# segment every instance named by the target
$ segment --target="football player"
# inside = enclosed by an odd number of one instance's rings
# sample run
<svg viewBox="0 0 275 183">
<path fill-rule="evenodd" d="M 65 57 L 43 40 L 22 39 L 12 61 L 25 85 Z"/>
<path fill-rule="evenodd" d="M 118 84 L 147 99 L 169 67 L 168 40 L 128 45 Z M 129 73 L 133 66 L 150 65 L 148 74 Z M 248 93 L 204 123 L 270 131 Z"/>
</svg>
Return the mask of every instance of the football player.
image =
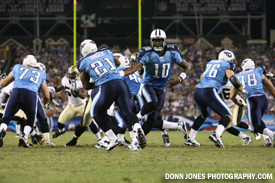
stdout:
<svg viewBox="0 0 275 183">
<path fill-rule="evenodd" d="M 265 76 L 267 72 L 265 67 L 262 66 L 255 68 L 255 64 L 254 61 L 248 58 L 243 61 L 241 66 L 243 71 L 235 75 L 241 83 L 242 87 L 246 89 L 249 92 L 245 95 L 244 95 L 247 103 L 248 115 L 248 119 L 251 123 L 254 132 L 263 134 L 270 137 L 273 141 L 273 147 L 275 147 L 275 133 L 266 127 L 262 119 L 261 119 L 268 107 L 268 100 L 265 93 L 264 86 L 272 93 L 273 97 L 275 97 L 275 89 L 271 81 Z M 234 88 L 232 88 L 230 95 L 231 100 L 238 105 L 241 105 L 240 101 L 236 100 L 235 96 L 237 95 L 237 90 Z M 264 147 L 270 147 L 271 145 L 266 145 L 266 141 Z"/>
<path fill-rule="evenodd" d="M 147 120 L 142 127 L 145 134 L 148 134 L 152 128 L 154 123 L 157 121 L 159 114 L 163 107 L 165 99 L 165 90 L 167 87 L 171 87 L 181 82 L 185 79 L 187 74 L 191 71 L 191 67 L 183 57 L 178 47 L 174 45 L 166 44 L 167 41 L 166 34 L 162 29 L 156 29 L 151 32 L 150 38 L 150 42 L 151 46 L 144 47 L 139 50 L 137 54 L 136 62 L 130 67 L 124 70 L 119 72 L 122 77 L 132 74 L 144 66 L 144 72 L 142 80 L 142 84 L 144 84 L 141 90 L 141 94 L 145 99 L 146 102 L 142 108 L 138 116 L 141 120 L 146 114 L 149 114 Z M 171 69 L 173 68 L 173 64 L 177 64 L 179 66 L 184 70 L 178 78 L 170 78 Z"/>
<path fill-rule="evenodd" d="M 232 119 L 232 114 L 227 105 L 222 100 L 218 94 L 218 91 L 228 82 L 228 78 L 235 88 L 236 88 L 243 93 L 248 93 L 242 87 L 239 81 L 234 74 L 235 68 L 235 63 L 234 65 L 235 58 L 234 54 L 228 50 L 224 50 L 219 53 L 219 60 L 212 60 L 207 63 L 206 69 L 201 76 L 201 80 L 197 86 L 194 94 L 194 98 L 197 105 L 201 113 L 195 120 L 193 125 L 190 131 L 189 136 L 185 142 L 186 145 L 194 146 L 196 147 L 201 145 L 195 140 L 197 132 L 206 119 L 211 113 L 211 109 L 221 117 L 218 125 L 214 133 L 208 137 L 209 139 L 214 142 L 217 147 L 225 148 L 221 139 L 221 135 Z"/>
<path fill-rule="evenodd" d="M 5 111 L 1 122 L 0 129 L 0 147 L 4 146 L 3 145 L 3 139 L 5 136 L 7 127 L 10 121 L 20 108 L 23 110 L 27 117 L 26 124 L 24 128 L 23 133 L 19 141 L 24 147 L 28 148 L 29 146 L 28 140 L 28 136 L 32 129 L 34 122 L 37 110 L 39 97 L 39 90 L 41 90 L 44 96 L 44 107 L 50 100 L 50 95 L 46 83 L 47 76 L 45 72 L 41 71 L 36 59 L 33 55 L 27 55 L 23 61 L 23 65 L 19 64 L 15 65 L 12 70 L 7 77 L 1 83 L 1 87 L 4 87 L 11 83 L 14 79 L 14 85 L 13 90 L 5 108 Z"/>
<path fill-rule="evenodd" d="M 111 106 L 113 102 L 117 102 L 116 103 L 122 112 L 123 117 L 126 121 L 129 131 L 134 131 L 136 137 L 134 140 L 139 142 L 140 147 L 146 147 L 146 139 L 141 127 L 136 116 L 132 113 L 129 102 L 127 87 L 118 73 L 115 66 L 120 64 L 119 60 L 113 56 L 113 54 L 110 50 L 104 49 L 98 50 L 95 42 L 91 40 L 87 39 L 82 42 L 80 46 L 81 53 L 83 57 L 79 60 L 77 64 L 78 68 L 81 72 L 81 78 L 84 88 L 88 90 L 95 88 L 95 86 L 99 87 L 99 93 L 98 91 L 93 99 L 93 103 L 91 109 L 91 114 L 96 122 L 99 126 L 105 133 L 109 137 L 110 141 L 109 145 L 106 150 L 109 151 L 118 145 L 118 138 L 110 127 L 110 119 L 106 113 L 107 109 Z M 94 83 L 90 84 L 90 78 L 93 78 Z"/>
</svg>

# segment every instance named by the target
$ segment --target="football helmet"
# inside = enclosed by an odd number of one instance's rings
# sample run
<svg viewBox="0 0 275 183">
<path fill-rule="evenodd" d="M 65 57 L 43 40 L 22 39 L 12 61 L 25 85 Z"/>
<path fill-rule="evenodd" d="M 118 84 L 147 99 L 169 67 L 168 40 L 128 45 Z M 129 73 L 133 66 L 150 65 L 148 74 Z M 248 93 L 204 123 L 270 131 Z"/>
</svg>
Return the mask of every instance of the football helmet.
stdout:
<svg viewBox="0 0 275 183">
<path fill-rule="evenodd" d="M 243 61 L 241 65 L 243 71 L 250 70 L 255 68 L 255 64 L 253 60 L 248 58 L 244 60 Z"/>
<path fill-rule="evenodd" d="M 72 81 L 74 81 L 78 78 L 80 74 L 77 68 L 77 66 L 71 65 L 73 66 L 69 67 L 67 75 L 67 78 Z"/>
<path fill-rule="evenodd" d="M 27 55 L 23 60 L 23 65 L 34 67 L 39 67 L 37 63 L 37 60 L 35 56 L 33 55 Z"/>
<path fill-rule="evenodd" d="M 120 66 L 130 66 L 130 63 L 128 58 L 119 53 L 114 53 L 113 56 L 117 57 L 120 62 Z"/>
<path fill-rule="evenodd" d="M 218 58 L 218 60 L 228 61 L 233 62 L 235 61 L 235 57 L 233 53 L 231 51 L 227 50 L 224 50 L 220 52 Z"/>
<path fill-rule="evenodd" d="M 130 58 L 130 65 L 133 65 L 134 64 L 136 59 L 136 55 L 137 53 L 136 52 L 132 54 Z"/>
<path fill-rule="evenodd" d="M 92 40 L 91 39 L 87 39 L 83 41 L 80 46 L 80 51 L 83 57 L 84 57 L 89 54 L 97 51 L 98 50 L 97 47 L 96 43 Z"/>
<path fill-rule="evenodd" d="M 156 30 L 153 30 L 150 36 L 150 44 L 153 49 L 157 52 L 158 52 L 162 51 L 165 46 L 166 46 L 166 42 L 168 42 L 166 40 L 167 36 L 166 38 L 166 34 L 163 30 L 159 29 L 154 29 Z M 154 41 L 152 40 L 159 40 L 157 39 L 163 40 L 162 45 L 163 46 L 158 45 L 154 45 Z"/>
<path fill-rule="evenodd" d="M 40 68 L 40 70 L 41 70 L 45 72 L 46 72 L 46 68 L 44 64 L 42 63 L 38 63 L 38 64 Z"/>
</svg>

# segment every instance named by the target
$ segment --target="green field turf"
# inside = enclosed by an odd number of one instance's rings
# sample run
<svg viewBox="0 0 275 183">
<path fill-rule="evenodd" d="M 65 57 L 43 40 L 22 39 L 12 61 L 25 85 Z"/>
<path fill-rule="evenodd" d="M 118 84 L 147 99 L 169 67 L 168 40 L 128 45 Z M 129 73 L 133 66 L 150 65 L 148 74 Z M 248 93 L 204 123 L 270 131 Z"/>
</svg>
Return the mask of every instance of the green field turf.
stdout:
<svg viewBox="0 0 275 183">
<path fill-rule="evenodd" d="M 72 182 L 79 183 L 100 183 L 125 182 L 125 183 L 182 182 L 275 182 L 275 177 L 271 180 L 188 180 L 165 180 L 165 173 L 226 173 L 275 173 L 275 147 L 263 148 L 263 137 L 260 141 L 256 141 L 252 133 L 246 133 L 254 138 L 251 145 L 247 146 L 243 146 L 240 138 L 231 135 L 225 132 L 222 139 L 226 149 L 217 148 L 207 137 L 213 132 L 199 132 L 197 135 L 197 141 L 202 145 L 199 147 L 192 147 L 184 145 L 184 138 L 180 132 L 172 131 L 168 131 L 171 142 L 171 147 L 164 147 L 160 131 L 152 131 L 147 137 L 147 147 L 137 152 L 133 152 L 122 147 L 118 147 L 107 153 L 104 149 L 95 149 L 96 140 L 92 132 L 87 132 L 79 139 L 77 147 L 64 147 L 64 144 L 68 142 L 73 136 L 73 132 L 67 132 L 63 135 L 57 138 L 51 140 L 58 146 L 52 147 L 38 145 L 34 147 L 28 148 L 18 147 L 18 138 L 15 138 L 15 133 L 7 133 L 3 146 L 0 150 L 0 183 L 56 183 L 68 183 Z M 130 140 L 128 134 L 126 137 Z"/>
</svg>

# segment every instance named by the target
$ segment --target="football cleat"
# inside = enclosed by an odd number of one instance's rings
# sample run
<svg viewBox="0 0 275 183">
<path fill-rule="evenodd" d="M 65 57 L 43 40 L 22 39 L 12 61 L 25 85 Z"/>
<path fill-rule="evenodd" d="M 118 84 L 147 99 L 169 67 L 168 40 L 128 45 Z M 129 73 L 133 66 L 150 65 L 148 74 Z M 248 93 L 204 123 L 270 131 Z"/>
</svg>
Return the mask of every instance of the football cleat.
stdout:
<svg viewBox="0 0 275 183">
<path fill-rule="evenodd" d="M 36 135 L 30 137 L 34 137 L 37 143 L 38 142 L 41 146 L 45 141 L 45 139 L 40 135 L 34 134 Z"/>
<path fill-rule="evenodd" d="M 248 136 L 249 137 L 246 137 L 242 139 L 243 143 L 242 145 L 248 145 L 253 142 L 253 139 L 252 138 Z"/>
<path fill-rule="evenodd" d="M 201 146 L 200 145 L 195 139 L 188 137 L 187 137 L 186 141 L 183 143 L 186 145 L 197 147 Z"/>
<path fill-rule="evenodd" d="M 264 147 L 270 147 L 271 146 L 271 142 L 270 138 L 266 138 L 265 140 L 264 138 Z"/>
<path fill-rule="evenodd" d="M 15 138 L 19 138 L 20 136 L 20 134 L 16 134 Z"/>
<path fill-rule="evenodd" d="M 35 137 L 33 136 L 31 136 L 31 139 L 32 143 L 36 145 L 37 143 L 37 141 Z"/>
<path fill-rule="evenodd" d="M 275 147 L 275 132 L 272 137 L 273 143 L 273 147 Z"/>
<path fill-rule="evenodd" d="M 170 147 L 170 139 L 168 134 L 163 134 L 162 136 L 164 144 L 164 146 L 168 147 L 169 145 Z"/>
<path fill-rule="evenodd" d="M 139 151 L 138 148 L 139 150 L 139 146 L 138 142 L 133 142 L 128 146 L 126 147 L 128 148 L 132 151 Z"/>
<path fill-rule="evenodd" d="M 137 132 L 137 137 L 139 144 L 139 145 L 141 148 L 145 148 L 146 146 L 146 140 L 145 135 L 142 129 L 143 128 L 138 128 L 136 134 Z"/>
<path fill-rule="evenodd" d="M 188 135 L 188 134 L 186 126 L 186 122 L 184 121 L 179 121 L 178 124 L 178 131 L 180 131 L 183 135 L 186 140 Z"/>
<path fill-rule="evenodd" d="M 52 138 L 56 138 L 61 135 L 65 133 L 65 130 L 61 132 L 57 131 L 53 134 L 52 133 Z"/>
<path fill-rule="evenodd" d="M 213 134 L 209 136 L 209 139 L 214 142 L 217 147 L 225 148 L 225 147 L 222 142 L 221 138 L 216 135 L 216 133 L 213 133 Z"/>
<path fill-rule="evenodd" d="M 28 142 L 28 138 L 27 140 L 26 135 L 22 135 L 20 139 L 19 140 L 20 144 L 24 147 L 27 148 L 31 147 L 30 146 Z"/>
<path fill-rule="evenodd" d="M 4 138 L 6 134 L 6 133 L 3 129 L 0 133 L 0 147 L 2 147 L 3 146 Z"/>
<path fill-rule="evenodd" d="M 54 146 L 56 145 L 49 140 L 46 140 L 44 144 L 47 146 Z"/>
<path fill-rule="evenodd" d="M 107 148 L 106 147 L 106 151 L 110 151 L 115 148 L 115 147 L 119 145 L 119 144 L 118 137 L 117 139 L 113 141 L 111 139 L 110 142 Z"/>
<path fill-rule="evenodd" d="M 95 148 L 99 148 L 97 149 L 102 148 L 107 148 L 110 142 L 111 141 L 109 141 L 102 139 L 98 141 L 95 147 Z"/>
<path fill-rule="evenodd" d="M 77 138 L 74 138 L 66 144 L 64 145 L 67 146 L 75 146 L 77 143 Z"/>
<path fill-rule="evenodd" d="M 257 141 L 261 139 L 261 134 L 259 133 L 253 133 L 255 137 L 255 138 Z"/>
</svg>

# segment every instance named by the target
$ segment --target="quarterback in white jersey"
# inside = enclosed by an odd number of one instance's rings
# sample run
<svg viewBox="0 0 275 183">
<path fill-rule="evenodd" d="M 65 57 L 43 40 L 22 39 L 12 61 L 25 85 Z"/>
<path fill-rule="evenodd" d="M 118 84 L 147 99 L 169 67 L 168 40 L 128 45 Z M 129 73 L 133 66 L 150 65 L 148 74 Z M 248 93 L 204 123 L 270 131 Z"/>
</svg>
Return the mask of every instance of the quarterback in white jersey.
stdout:
<svg viewBox="0 0 275 183">
<path fill-rule="evenodd" d="M 62 78 L 62 84 L 54 87 L 49 87 L 49 91 L 52 93 L 59 92 L 65 89 L 68 95 L 68 104 L 65 108 L 61 113 L 58 119 L 58 131 L 56 131 L 53 135 L 52 133 L 52 138 L 56 138 L 60 135 L 64 134 L 65 132 L 65 123 L 72 119 L 74 117 L 78 114 L 82 116 L 84 111 L 87 93 L 85 89 L 84 89 L 81 81 L 79 77 L 79 72 L 76 66 L 71 66 L 68 70 L 68 72 L 66 76 Z"/>
</svg>

